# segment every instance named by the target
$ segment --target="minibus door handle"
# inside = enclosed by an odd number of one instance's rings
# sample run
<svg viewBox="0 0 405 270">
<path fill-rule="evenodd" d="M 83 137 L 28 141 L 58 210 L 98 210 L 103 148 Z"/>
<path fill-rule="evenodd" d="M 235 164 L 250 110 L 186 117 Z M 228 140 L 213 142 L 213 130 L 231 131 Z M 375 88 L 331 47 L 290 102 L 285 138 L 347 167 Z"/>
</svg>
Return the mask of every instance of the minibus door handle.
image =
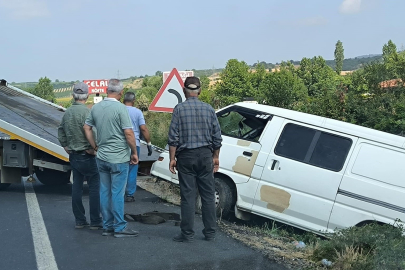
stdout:
<svg viewBox="0 0 405 270">
<path fill-rule="evenodd" d="M 274 170 L 275 166 L 276 165 L 278 161 L 277 160 L 273 160 L 272 167 L 271 165 L 271 170 Z"/>
<path fill-rule="evenodd" d="M 244 150 L 243 155 L 251 157 L 252 156 L 252 152 L 245 151 Z"/>
</svg>

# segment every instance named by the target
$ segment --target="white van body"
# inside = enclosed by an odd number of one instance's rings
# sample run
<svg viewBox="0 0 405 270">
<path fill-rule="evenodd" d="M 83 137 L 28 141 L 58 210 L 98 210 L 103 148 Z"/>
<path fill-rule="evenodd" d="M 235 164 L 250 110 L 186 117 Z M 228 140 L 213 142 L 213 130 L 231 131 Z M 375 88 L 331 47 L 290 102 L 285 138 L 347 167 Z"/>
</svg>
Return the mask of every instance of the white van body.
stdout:
<svg viewBox="0 0 405 270">
<path fill-rule="evenodd" d="M 332 232 L 338 228 L 345 228 L 375 221 L 391 225 L 398 220 L 405 220 L 405 177 L 401 170 L 405 168 L 405 138 L 379 131 L 331 119 L 270 106 L 246 103 L 237 103 L 217 111 L 218 119 L 221 127 L 223 142 L 220 154 L 220 169 L 215 175 L 216 180 L 222 183 L 218 188 L 220 207 L 235 209 L 236 217 L 244 217 L 244 213 L 252 213 L 273 219 L 300 228 L 317 233 Z M 177 175 L 173 175 L 168 171 L 168 152 L 161 154 L 163 161 L 157 161 L 153 164 L 151 173 L 167 180 L 178 183 Z M 221 196 L 224 188 L 232 190 L 234 196 Z"/>
</svg>

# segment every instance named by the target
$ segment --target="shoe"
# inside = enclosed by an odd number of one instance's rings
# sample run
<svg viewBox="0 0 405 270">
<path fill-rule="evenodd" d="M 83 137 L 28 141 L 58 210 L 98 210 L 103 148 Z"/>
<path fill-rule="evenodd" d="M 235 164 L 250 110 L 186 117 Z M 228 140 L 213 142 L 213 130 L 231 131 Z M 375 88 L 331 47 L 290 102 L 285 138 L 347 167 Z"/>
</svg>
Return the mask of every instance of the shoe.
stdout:
<svg viewBox="0 0 405 270">
<path fill-rule="evenodd" d="M 97 224 L 95 225 L 90 225 L 90 230 L 99 230 L 103 229 L 103 225 L 101 224 Z"/>
<path fill-rule="evenodd" d="M 132 230 L 127 227 L 125 229 L 119 232 L 114 232 L 114 237 L 118 238 L 131 237 L 135 237 L 139 235 L 139 232 Z"/>
<path fill-rule="evenodd" d="M 114 235 L 114 229 L 104 229 L 102 233 L 102 236 L 110 236 Z"/>
<path fill-rule="evenodd" d="M 215 235 L 214 237 L 210 236 L 212 237 L 205 237 L 204 239 L 207 241 L 215 241 Z"/>
<path fill-rule="evenodd" d="M 174 236 L 172 239 L 173 241 L 178 242 L 192 242 L 194 241 L 193 237 L 186 237 L 182 234 L 181 234 Z"/>
<path fill-rule="evenodd" d="M 125 198 L 125 202 L 135 202 L 134 196 L 126 196 Z"/>
<path fill-rule="evenodd" d="M 76 229 L 83 229 L 85 227 L 89 226 L 89 223 L 87 222 L 83 222 L 85 223 L 76 223 L 75 228 Z"/>
</svg>

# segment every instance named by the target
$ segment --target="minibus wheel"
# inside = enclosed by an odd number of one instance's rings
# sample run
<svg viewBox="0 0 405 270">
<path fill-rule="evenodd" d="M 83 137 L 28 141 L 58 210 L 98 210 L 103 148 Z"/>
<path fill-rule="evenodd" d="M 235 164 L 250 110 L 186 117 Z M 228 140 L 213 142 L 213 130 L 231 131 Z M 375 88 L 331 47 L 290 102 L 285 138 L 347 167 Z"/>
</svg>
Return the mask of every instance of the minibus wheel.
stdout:
<svg viewBox="0 0 405 270">
<path fill-rule="evenodd" d="M 216 215 L 218 218 L 225 217 L 229 217 L 232 212 L 233 212 L 233 208 L 235 204 L 235 196 L 230 185 L 229 186 L 228 181 L 216 176 L 215 179 L 215 203 Z M 197 193 L 195 207 L 195 212 L 198 214 L 202 214 L 201 210 L 202 206 L 201 198 L 197 190 Z"/>
</svg>

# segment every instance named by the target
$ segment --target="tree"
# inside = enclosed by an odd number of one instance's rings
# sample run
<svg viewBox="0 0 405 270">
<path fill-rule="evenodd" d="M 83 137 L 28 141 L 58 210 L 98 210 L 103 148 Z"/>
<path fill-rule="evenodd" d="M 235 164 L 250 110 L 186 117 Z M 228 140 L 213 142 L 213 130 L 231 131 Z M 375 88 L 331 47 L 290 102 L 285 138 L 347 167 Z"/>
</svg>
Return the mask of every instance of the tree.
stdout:
<svg viewBox="0 0 405 270">
<path fill-rule="evenodd" d="M 163 72 L 161 71 L 156 71 L 155 74 L 155 76 L 163 76 Z"/>
<path fill-rule="evenodd" d="M 258 62 L 255 66 L 254 72 L 251 73 L 251 83 L 254 90 L 255 91 L 257 91 L 266 74 L 266 69 L 264 64 Z"/>
<path fill-rule="evenodd" d="M 389 40 L 387 44 L 384 44 L 383 49 L 383 59 L 385 63 L 388 63 L 397 53 L 397 49 L 396 45 L 391 41 L 393 40 Z"/>
<path fill-rule="evenodd" d="M 339 39 L 336 44 L 334 53 L 335 59 L 336 68 L 335 69 L 337 74 L 340 75 L 343 67 L 344 54 L 344 50 L 342 42 Z"/>
<path fill-rule="evenodd" d="M 325 60 L 321 56 L 310 58 L 303 58 L 300 63 L 300 67 L 296 70 L 298 75 L 303 81 L 308 90 L 308 95 L 313 96 L 322 95 L 325 90 L 335 90 L 337 85 L 336 84 L 336 73 L 327 65 Z"/>
<path fill-rule="evenodd" d="M 250 80 L 251 76 L 249 70 L 249 66 L 243 61 L 240 62 L 236 59 L 232 59 L 227 62 L 225 69 L 220 73 L 220 80 L 216 86 L 216 94 L 221 102 L 220 106 L 225 106 L 233 103 L 242 101 L 246 97 L 251 97 L 253 93 L 253 88 Z"/>
<path fill-rule="evenodd" d="M 278 71 L 272 72 L 266 74 L 263 80 L 260 84 L 256 97 L 256 100 L 260 103 L 278 107 L 291 109 L 296 102 L 303 101 L 307 96 L 307 89 L 301 79 L 299 79 L 297 75 L 293 74 L 290 70 L 283 68 Z"/>
<path fill-rule="evenodd" d="M 38 84 L 36 85 L 35 86 L 31 92 L 31 93 L 35 95 L 51 102 L 54 102 L 55 100 L 55 96 L 53 90 L 54 90 L 50 79 L 46 77 L 42 78 L 42 76 L 39 80 Z"/>
<path fill-rule="evenodd" d="M 201 90 L 204 91 L 208 90 L 210 85 L 210 78 L 209 80 L 208 76 L 204 75 L 199 78 L 201 83 Z"/>
<path fill-rule="evenodd" d="M 146 94 L 141 94 L 135 101 L 135 106 L 142 111 L 147 111 L 149 106 L 150 102 L 146 96 L 144 95 Z"/>
<path fill-rule="evenodd" d="M 55 82 L 58 83 L 59 81 L 60 80 L 56 79 Z"/>
</svg>

